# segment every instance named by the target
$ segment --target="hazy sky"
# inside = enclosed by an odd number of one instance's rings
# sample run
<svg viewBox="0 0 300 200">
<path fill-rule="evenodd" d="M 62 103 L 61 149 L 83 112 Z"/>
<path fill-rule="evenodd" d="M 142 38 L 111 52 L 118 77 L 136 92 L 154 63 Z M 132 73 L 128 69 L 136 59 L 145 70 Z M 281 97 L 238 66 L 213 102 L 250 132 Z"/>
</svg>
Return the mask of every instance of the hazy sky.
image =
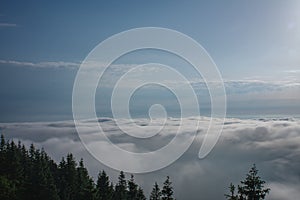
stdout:
<svg viewBox="0 0 300 200">
<path fill-rule="evenodd" d="M 235 115 L 260 114 L 260 115 L 271 114 L 295 115 L 299 114 L 300 90 L 300 22 L 300 1 L 279 1 L 275 0 L 255 1 L 190 1 L 182 3 L 178 1 L 132 1 L 128 2 L 100 1 L 85 3 L 53 1 L 47 2 L 25 1 L 26 2 L 1 1 L 0 12 L 0 109 L 1 113 L 0 121 L 31 121 L 71 119 L 71 98 L 74 79 L 80 63 L 97 44 L 112 35 L 132 28 L 152 26 L 170 28 L 181 32 L 191 37 L 201 44 L 209 53 L 217 65 L 225 81 L 228 94 L 228 113 Z M 144 57 L 147 53 L 118 61 L 122 64 L 133 64 L 145 61 Z M 267 107 L 263 112 L 261 107 Z M 106 93 L 101 93 L 102 98 Z M 103 109 L 99 104 L 99 110 Z"/>
<path fill-rule="evenodd" d="M 179 1 L 173 0 L 151 1 L 25 1 L 1 0 L 0 5 L 0 130 L 6 138 L 20 140 L 27 145 L 34 143 L 39 147 L 43 147 L 57 161 L 68 152 L 72 152 L 78 158 L 83 157 L 91 174 L 95 177 L 99 169 L 106 169 L 115 182 L 119 172 L 101 164 L 86 151 L 79 139 L 72 120 L 72 91 L 75 77 L 81 63 L 92 49 L 110 36 L 129 29 L 143 27 L 161 27 L 177 30 L 191 37 L 204 47 L 217 65 L 223 78 L 227 96 L 227 118 L 220 140 L 206 159 L 199 160 L 197 154 L 204 135 L 200 126 L 198 138 L 183 156 L 170 166 L 155 172 L 137 175 L 136 178 L 148 194 L 154 181 L 161 183 L 168 174 L 174 182 L 175 194 L 177 199 L 200 199 L 221 199 L 231 181 L 237 184 L 244 176 L 251 165 L 255 162 L 271 190 L 270 200 L 288 199 L 293 200 L 299 198 L 300 120 L 295 118 L 300 117 L 300 0 L 241 0 Z M 199 100 L 201 113 L 207 116 L 210 112 L 210 100 L 207 88 L 201 77 L 197 76 L 186 62 L 165 52 L 149 50 L 125 54 L 114 62 L 101 81 L 95 95 L 97 113 L 99 117 L 111 117 L 110 104 L 110 96 L 114 85 L 121 75 L 134 66 L 150 62 L 168 64 L 187 77 Z M 179 103 L 173 94 L 165 89 L 157 87 L 144 87 L 134 93 L 129 104 L 133 117 L 147 116 L 150 105 L 159 103 L 163 105 L 170 116 L 178 116 Z M 145 142 L 137 143 L 123 134 L 118 127 L 111 125 L 115 120 L 104 118 L 102 125 L 110 135 L 110 139 L 118 145 L 138 151 L 151 150 L 154 146 L 167 144 L 178 128 L 178 118 L 167 118 L 171 121 L 166 127 L 169 132 L 165 135 L 159 135 L 152 144 Z M 104 139 L 97 136 L 97 124 L 87 122 L 82 124 L 86 132 L 92 134 L 91 145 Z M 129 130 L 135 130 L 129 119 L 123 119 Z M 138 118 L 137 122 L 144 123 L 145 119 Z M 188 128 L 182 132 L 189 134 Z M 253 116 L 261 120 L 252 120 Z M 121 85 L 125 88 L 131 84 Z M 172 81 L 180 85 L 178 80 Z M 193 121 L 194 117 L 186 120 Z"/>
</svg>

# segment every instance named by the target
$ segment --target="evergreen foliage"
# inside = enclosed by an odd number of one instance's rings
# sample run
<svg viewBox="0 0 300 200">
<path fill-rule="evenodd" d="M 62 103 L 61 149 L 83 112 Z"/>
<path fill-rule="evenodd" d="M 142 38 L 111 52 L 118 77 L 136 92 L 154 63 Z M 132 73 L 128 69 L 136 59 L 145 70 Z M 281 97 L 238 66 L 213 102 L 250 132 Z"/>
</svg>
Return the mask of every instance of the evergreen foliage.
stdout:
<svg viewBox="0 0 300 200">
<path fill-rule="evenodd" d="M 167 178 L 163 184 L 162 195 L 162 200 L 174 200 L 173 195 L 173 190 L 172 183 L 169 178 L 169 176 L 167 176 Z"/>
<path fill-rule="evenodd" d="M 99 200 L 112 200 L 113 198 L 113 191 L 114 193 L 113 185 L 110 183 L 109 178 L 104 170 L 103 171 L 99 173 L 97 182 L 96 187 L 96 199 Z"/>
<path fill-rule="evenodd" d="M 134 177 L 132 174 L 131 177 L 128 182 L 128 199 L 135 199 L 133 200 L 137 199 L 138 195 L 138 186 L 134 181 Z"/>
<path fill-rule="evenodd" d="M 270 189 L 268 188 L 264 188 L 265 181 L 260 178 L 262 177 L 258 176 L 258 171 L 255 164 L 254 164 L 247 175 L 245 180 L 241 181 L 241 185 L 238 185 L 238 194 L 235 194 L 235 186 L 231 183 L 229 188 L 230 190 L 230 194 L 226 194 L 225 197 L 229 200 L 260 200 L 265 199 L 266 195 L 269 193 Z"/>
<path fill-rule="evenodd" d="M 85 167 L 82 158 L 78 163 L 71 153 L 67 154 L 66 158 L 62 158 L 59 164 L 55 163 L 47 154 L 44 150 L 36 149 L 34 145 L 30 145 L 28 150 L 20 142 L 16 145 L 14 141 L 6 141 L 3 135 L 1 135 L 0 142 L 0 200 L 58 200 L 146 200 L 143 190 L 136 184 L 133 175 L 127 182 L 124 172 L 120 172 L 118 183 L 115 185 L 111 182 L 105 171 L 99 172 L 98 178 L 95 184 L 92 178 Z"/>
<path fill-rule="evenodd" d="M 156 181 L 154 185 L 154 186 L 150 195 L 150 200 L 161 200 L 161 195 L 162 195 L 158 184 L 157 183 Z"/>
<path fill-rule="evenodd" d="M 225 194 L 226 199 L 231 200 L 238 200 L 238 195 L 235 194 L 235 186 L 231 183 L 229 187 L 230 191 L 230 194 Z"/>
<path fill-rule="evenodd" d="M 17 144 L 13 141 L 6 141 L 3 135 L 1 135 L 0 142 L 0 199 L 3 200 L 92 200 L 146 200 L 143 190 L 136 182 L 133 175 L 127 181 L 123 171 L 119 173 L 118 181 L 115 185 L 110 181 L 108 176 L 105 171 L 99 172 L 96 184 L 85 167 L 82 158 L 78 163 L 71 153 L 67 154 L 66 158 L 63 157 L 58 164 L 51 159 L 43 149 L 36 149 L 33 143 L 28 149 L 19 142 Z M 237 188 L 237 195 L 236 192 L 236 187 L 230 183 L 230 194 L 225 195 L 226 199 L 231 200 L 260 200 L 264 199 L 271 189 L 264 187 L 265 181 L 263 181 L 259 175 L 255 165 L 253 165 L 246 177 Z M 161 190 L 156 181 L 149 198 L 151 200 L 174 200 L 172 183 L 168 175 Z"/>
<path fill-rule="evenodd" d="M 127 193 L 126 188 L 127 190 L 127 185 L 124 172 L 122 171 L 121 171 L 119 176 L 118 178 L 118 182 L 115 187 L 114 197 L 113 199 L 123 200 L 127 200 Z"/>
</svg>

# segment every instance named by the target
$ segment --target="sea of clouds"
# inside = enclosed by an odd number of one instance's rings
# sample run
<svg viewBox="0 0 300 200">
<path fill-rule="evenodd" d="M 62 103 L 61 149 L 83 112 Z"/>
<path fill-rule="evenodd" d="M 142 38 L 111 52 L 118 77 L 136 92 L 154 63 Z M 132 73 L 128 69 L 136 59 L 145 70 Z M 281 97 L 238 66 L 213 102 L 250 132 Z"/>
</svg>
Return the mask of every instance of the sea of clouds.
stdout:
<svg viewBox="0 0 300 200">
<path fill-rule="evenodd" d="M 226 118 L 221 136 L 215 147 L 209 155 L 203 159 L 198 159 L 198 152 L 206 132 L 209 118 L 203 117 L 189 117 L 182 120 L 178 118 L 168 118 L 162 132 L 148 139 L 142 139 L 134 138 L 123 133 L 118 127 L 115 120 L 108 118 L 101 118 L 97 121 L 89 120 L 83 121 L 79 124 L 89 138 L 87 146 L 94 146 L 105 139 L 98 132 L 98 123 L 111 142 L 128 151 L 137 152 L 149 152 L 162 147 L 170 142 L 177 132 L 179 125 L 185 126 L 181 133 L 183 137 L 192 137 L 193 125 L 196 119 L 200 122 L 195 141 L 182 157 L 172 164 L 158 171 L 142 174 L 135 174 L 136 180 L 144 189 L 148 195 L 155 180 L 161 185 L 166 176 L 170 176 L 172 181 L 177 199 L 201 200 L 210 199 L 224 199 L 224 193 L 228 192 L 228 185 L 232 182 L 237 185 L 243 179 L 254 162 L 258 166 L 260 176 L 267 182 L 266 186 L 272 189 L 267 199 L 277 200 L 281 199 L 290 200 L 298 199 L 300 195 L 300 120 L 291 118 L 281 119 L 243 119 Z M 40 148 L 44 148 L 53 159 L 58 162 L 69 152 L 73 153 L 77 159 L 83 158 L 90 173 L 93 177 L 97 176 L 98 171 L 104 169 L 110 176 L 112 181 L 116 183 L 119 172 L 100 163 L 86 150 L 78 135 L 73 121 L 59 121 L 57 122 L 10 123 L 0 123 L 0 131 L 8 139 L 20 140 L 27 146 L 33 143 Z M 120 118 L 120 123 L 128 130 L 135 127 L 134 123 L 144 127 L 150 122 L 146 119 L 136 119 L 132 121 Z M 151 132 L 151 126 L 156 130 L 160 120 L 156 118 L 146 130 Z M 119 163 L 131 162 L 124 159 Z"/>
</svg>

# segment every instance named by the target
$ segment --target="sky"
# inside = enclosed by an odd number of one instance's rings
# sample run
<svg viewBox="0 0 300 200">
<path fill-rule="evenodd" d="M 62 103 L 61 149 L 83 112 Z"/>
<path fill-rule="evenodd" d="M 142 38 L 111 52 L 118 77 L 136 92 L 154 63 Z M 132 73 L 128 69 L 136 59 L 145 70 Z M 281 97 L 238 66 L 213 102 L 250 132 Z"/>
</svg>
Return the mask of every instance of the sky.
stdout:
<svg viewBox="0 0 300 200">
<path fill-rule="evenodd" d="M 72 107 L 72 93 L 77 74 L 91 51 L 99 44 L 115 34 L 132 29 L 144 27 L 161 27 L 181 32 L 199 43 L 207 52 L 218 68 L 224 84 L 226 95 L 227 117 L 221 136 L 212 152 L 205 159 L 199 160 L 197 154 L 203 140 L 204 132 L 211 109 L 210 92 L 203 76 L 197 73 L 187 61 L 169 52 L 151 49 L 145 49 L 128 53 L 115 60 L 101 78 L 95 90 L 95 106 L 97 116 L 101 125 L 109 135 L 110 140 L 125 149 L 138 152 L 150 151 L 168 143 L 176 131 L 180 117 L 180 106 L 182 102 L 189 104 L 189 98 L 177 99 L 177 94 L 160 85 L 148 85 L 138 88 L 129 99 L 117 98 L 115 102 L 116 107 L 124 108 L 122 102 L 128 103 L 130 115 L 138 124 L 144 124 L 155 109 L 162 111 L 160 107 L 150 107 L 161 103 L 169 117 L 164 129 L 170 132 L 153 137 L 149 142 L 125 136 L 113 117 L 111 102 L 114 87 L 123 76 L 141 65 L 149 63 L 158 63 L 170 66 L 185 77 L 187 81 L 172 78 L 167 72 L 161 73 L 158 64 L 150 64 L 129 76 L 129 80 L 119 86 L 121 96 L 133 85 L 147 78 L 162 78 L 164 83 L 173 85 L 185 94 L 186 85 L 190 85 L 195 93 L 202 118 L 194 117 L 195 104 L 186 107 L 188 115 L 183 118 L 189 127 L 197 118 L 203 126 L 192 146 L 175 162 L 160 170 L 143 174 L 136 174 L 136 178 L 148 194 L 154 181 L 161 183 L 168 174 L 173 181 L 176 199 L 183 199 L 188 194 L 190 199 L 222 199 L 230 182 L 237 184 L 245 175 L 252 164 L 256 163 L 271 192 L 268 199 L 276 200 L 289 198 L 293 200 L 299 197 L 300 115 L 300 0 L 269 0 L 187 1 L 183 3 L 177 0 L 153 1 L 18 1 L 10 1 L 2 0 L 0 4 L 0 133 L 4 133 L 6 138 L 20 140 L 27 145 L 33 143 L 43 148 L 57 161 L 68 152 L 73 152 L 78 159 L 83 157 L 91 174 L 95 177 L 99 169 L 105 169 L 116 182 L 119 171 L 110 168 L 95 159 L 85 148 L 103 142 L 103 138 L 97 136 L 96 124 L 89 121 L 79 122 L 84 134 L 89 135 L 84 148 L 74 126 Z M 124 118 L 122 122 L 127 131 L 136 132 L 130 119 Z M 91 70 L 102 68 L 103 63 L 91 62 Z M 184 137 L 190 138 L 190 127 L 181 131 Z M 155 130 L 157 126 L 149 124 L 147 131 Z M 111 46 L 110 53 L 115 50 Z M 125 46 L 131 42 L 125 41 Z M 156 120 L 160 120 L 160 114 Z"/>
<path fill-rule="evenodd" d="M 225 82 L 227 92 L 228 108 L 227 113 L 232 116 L 251 115 L 299 115 L 300 42 L 300 15 L 298 11 L 300 6 L 299 1 L 278 1 L 188 1 L 183 4 L 176 1 L 155 1 L 147 2 L 133 1 L 129 2 L 105 1 L 97 1 L 83 4 L 78 2 L 27 2 L 2 1 L 0 11 L 0 89 L 1 97 L 0 104 L 1 112 L 0 121 L 4 122 L 13 121 L 40 121 L 72 119 L 72 89 L 76 74 L 80 64 L 92 49 L 110 36 L 129 29 L 143 27 L 160 27 L 172 29 L 179 31 L 191 37 L 204 47 L 216 64 Z M 136 64 L 148 61 L 155 61 L 168 60 L 160 53 L 143 51 L 120 59 L 116 63 L 123 64 Z M 97 107 L 99 115 L 109 116 L 109 111 L 105 110 L 109 105 L 100 103 Z M 97 92 L 98 96 L 105 99 L 108 94 Z M 175 63 L 184 71 L 188 71 L 175 60 L 171 65 Z M 132 108 L 134 114 L 140 112 L 140 108 Z M 209 104 L 202 106 L 203 110 L 209 110 Z M 160 95 L 156 95 L 153 99 L 159 99 Z M 207 97 L 202 97 L 206 102 Z"/>
</svg>

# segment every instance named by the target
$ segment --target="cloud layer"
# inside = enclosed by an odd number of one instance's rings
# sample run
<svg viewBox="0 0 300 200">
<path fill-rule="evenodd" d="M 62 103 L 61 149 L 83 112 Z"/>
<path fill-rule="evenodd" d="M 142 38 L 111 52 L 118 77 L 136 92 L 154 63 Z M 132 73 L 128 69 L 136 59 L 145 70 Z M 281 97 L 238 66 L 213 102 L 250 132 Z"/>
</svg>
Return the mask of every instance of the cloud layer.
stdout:
<svg viewBox="0 0 300 200">
<path fill-rule="evenodd" d="M 262 119 L 252 120 L 226 119 L 224 129 L 219 141 L 211 153 L 205 159 L 199 160 L 197 156 L 207 126 L 208 118 L 189 118 L 183 119 L 186 127 L 180 134 L 188 137 L 192 127 L 188 126 L 195 120 L 200 120 L 200 126 L 196 140 L 184 155 L 173 164 L 161 170 L 150 173 L 136 175 L 137 180 L 145 189 L 147 194 L 150 190 L 154 181 L 162 182 L 168 174 L 174 183 L 176 198 L 181 199 L 222 199 L 230 182 L 237 184 L 242 180 L 252 164 L 256 163 L 260 171 L 261 177 L 267 181 L 268 186 L 272 189 L 269 198 L 275 200 L 284 199 L 293 200 L 300 196 L 300 121 L 296 119 Z M 105 169 L 115 182 L 118 172 L 103 165 L 94 159 L 85 149 L 78 138 L 73 121 L 60 121 L 62 122 L 16 123 L 0 123 L 1 132 L 8 138 L 22 141 L 26 144 L 34 143 L 39 147 L 43 147 L 58 162 L 67 152 L 73 152 L 77 158 L 83 157 L 91 174 L 96 177 L 98 170 Z M 175 136 L 180 120 L 176 118 L 169 118 L 164 129 L 164 134 L 159 134 L 148 140 L 135 139 L 121 132 L 116 125 L 114 120 L 107 118 L 100 118 L 99 123 L 112 142 L 120 147 L 129 151 L 142 152 L 152 151 L 165 145 Z M 85 129 L 89 139 L 89 146 L 104 140 L 97 133 L 97 123 L 90 121 L 83 121 L 80 125 Z M 129 129 L 135 126 L 129 121 L 124 119 L 120 122 Z M 144 126 L 148 123 L 147 119 L 135 119 L 136 123 Z"/>
</svg>

